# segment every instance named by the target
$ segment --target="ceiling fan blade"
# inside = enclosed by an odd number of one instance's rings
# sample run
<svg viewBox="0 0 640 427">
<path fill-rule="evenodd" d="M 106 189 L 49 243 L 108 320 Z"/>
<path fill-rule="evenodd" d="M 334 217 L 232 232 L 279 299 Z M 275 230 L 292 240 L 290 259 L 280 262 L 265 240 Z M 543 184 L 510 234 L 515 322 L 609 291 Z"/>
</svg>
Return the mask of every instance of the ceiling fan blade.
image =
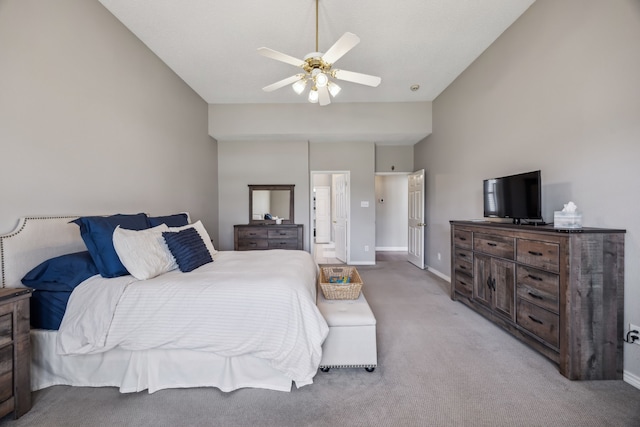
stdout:
<svg viewBox="0 0 640 427">
<path fill-rule="evenodd" d="M 373 87 L 377 87 L 381 82 L 381 78 L 376 76 L 369 75 L 360 73 L 342 70 L 334 70 L 332 74 L 336 79 L 342 80 L 365 85 Z"/>
<path fill-rule="evenodd" d="M 330 104 L 331 102 L 328 89 L 325 85 L 324 87 L 318 87 L 319 103 L 322 107 L 323 106 Z"/>
<path fill-rule="evenodd" d="M 335 63 L 339 59 L 345 54 L 358 44 L 360 40 L 358 36 L 352 33 L 346 32 L 342 37 L 335 42 L 333 46 L 331 46 L 327 52 L 323 54 L 322 58 L 326 63 L 331 64 Z"/>
<path fill-rule="evenodd" d="M 279 81 L 267 86 L 263 87 L 264 92 L 270 92 L 280 88 L 286 86 L 299 80 L 304 77 L 304 74 L 297 74 L 289 77 Z"/>
<path fill-rule="evenodd" d="M 259 54 L 269 58 L 273 59 L 293 65 L 298 67 L 302 67 L 305 63 L 305 61 L 291 56 L 274 50 L 266 47 L 262 47 L 257 49 Z"/>
</svg>

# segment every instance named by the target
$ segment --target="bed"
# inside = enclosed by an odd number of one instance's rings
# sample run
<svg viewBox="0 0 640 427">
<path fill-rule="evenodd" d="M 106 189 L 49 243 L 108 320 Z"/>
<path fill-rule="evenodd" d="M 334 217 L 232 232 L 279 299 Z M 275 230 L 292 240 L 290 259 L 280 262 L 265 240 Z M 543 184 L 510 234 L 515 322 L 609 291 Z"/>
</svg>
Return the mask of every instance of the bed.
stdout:
<svg viewBox="0 0 640 427">
<path fill-rule="evenodd" d="M 123 393 L 147 390 L 151 393 L 165 388 L 216 387 L 225 392 L 247 387 L 286 391 L 312 383 L 322 356 L 322 344 L 328 333 L 328 326 L 315 304 L 318 267 L 309 253 L 301 251 L 270 250 L 266 251 L 212 251 L 212 261 L 198 266 L 187 273 L 175 268 L 140 280 L 129 274 L 109 278 L 98 274 L 84 279 L 71 291 L 59 329 L 31 329 L 32 366 L 31 371 L 32 391 L 57 385 L 102 387 L 107 386 L 117 387 Z M 78 230 L 78 216 L 22 217 L 14 231 L 0 237 L 0 268 L 2 287 L 21 287 L 24 276 L 45 261 L 88 250 L 87 237 Z M 169 232 L 174 237 L 187 233 Z"/>
</svg>

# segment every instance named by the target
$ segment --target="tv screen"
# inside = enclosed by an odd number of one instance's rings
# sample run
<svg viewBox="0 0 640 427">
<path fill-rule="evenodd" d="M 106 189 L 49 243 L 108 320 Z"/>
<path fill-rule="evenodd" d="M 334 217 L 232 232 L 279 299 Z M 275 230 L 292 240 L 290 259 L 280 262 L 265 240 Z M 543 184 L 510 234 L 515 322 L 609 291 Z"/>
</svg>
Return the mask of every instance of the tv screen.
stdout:
<svg viewBox="0 0 640 427">
<path fill-rule="evenodd" d="M 529 220 L 542 221 L 541 204 L 541 174 L 539 170 L 520 174 L 484 180 L 483 185 L 484 213 L 484 217 L 512 218 L 515 223 L 520 223 L 520 220 Z"/>
</svg>

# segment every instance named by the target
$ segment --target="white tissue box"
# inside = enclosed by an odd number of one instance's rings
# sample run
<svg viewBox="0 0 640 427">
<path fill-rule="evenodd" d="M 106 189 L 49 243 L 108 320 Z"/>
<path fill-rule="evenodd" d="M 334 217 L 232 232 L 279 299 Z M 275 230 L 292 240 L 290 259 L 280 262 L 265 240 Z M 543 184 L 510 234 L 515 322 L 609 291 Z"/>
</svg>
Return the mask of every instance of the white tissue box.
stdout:
<svg viewBox="0 0 640 427">
<path fill-rule="evenodd" d="M 577 212 L 572 212 L 554 211 L 554 228 L 566 228 L 571 229 L 582 228 L 582 214 Z"/>
</svg>

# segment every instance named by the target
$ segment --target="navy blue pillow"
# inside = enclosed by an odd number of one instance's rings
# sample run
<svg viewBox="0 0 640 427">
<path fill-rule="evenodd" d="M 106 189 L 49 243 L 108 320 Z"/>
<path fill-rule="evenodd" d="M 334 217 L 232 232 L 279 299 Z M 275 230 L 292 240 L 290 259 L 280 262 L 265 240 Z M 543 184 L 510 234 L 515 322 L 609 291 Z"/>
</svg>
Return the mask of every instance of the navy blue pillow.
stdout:
<svg viewBox="0 0 640 427">
<path fill-rule="evenodd" d="M 83 281 L 92 276 L 100 274 L 91 256 L 88 251 L 83 251 L 64 255 L 49 259 L 40 264 L 27 273 L 21 281 L 24 285 L 34 289 L 50 291 L 71 291 Z"/>
<path fill-rule="evenodd" d="M 207 263 L 213 262 L 211 255 L 200 235 L 194 228 L 189 228 L 176 232 L 163 232 L 162 235 L 177 263 L 181 272 L 189 272 Z"/>
<path fill-rule="evenodd" d="M 35 328 L 53 330 L 58 330 L 62 321 L 71 292 L 69 291 L 57 291 L 55 292 L 43 290 L 37 290 L 32 293 L 30 300 L 30 316 L 31 326 Z"/>
<path fill-rule="evenodd" d="M 127 270 L 121 262 L 113 246 L 113 233 L 118 224 L 122 228 L 132 230 L 141 230 L 149 228 L 149 222 L 145 213 L 131 215 L 123 214 L 118 214 L 106 217 L 99 216 L 85 217 L 81 217 L 71 222 L 76 223 L 80 228 L 80 232 L 87 248 L 101 275 L 107 278 L 117 277 L 129 274 Z"/>
<path fill-rule="evenodd" d="M 176 214 L 167 216 L 148 217 L 150 227 L 154 227 L 165 223 L 168 227 L 177 227 L 184 226 L 189 224 L 188 219 L 188 215 L 185 213 Z"/>
</svg>

